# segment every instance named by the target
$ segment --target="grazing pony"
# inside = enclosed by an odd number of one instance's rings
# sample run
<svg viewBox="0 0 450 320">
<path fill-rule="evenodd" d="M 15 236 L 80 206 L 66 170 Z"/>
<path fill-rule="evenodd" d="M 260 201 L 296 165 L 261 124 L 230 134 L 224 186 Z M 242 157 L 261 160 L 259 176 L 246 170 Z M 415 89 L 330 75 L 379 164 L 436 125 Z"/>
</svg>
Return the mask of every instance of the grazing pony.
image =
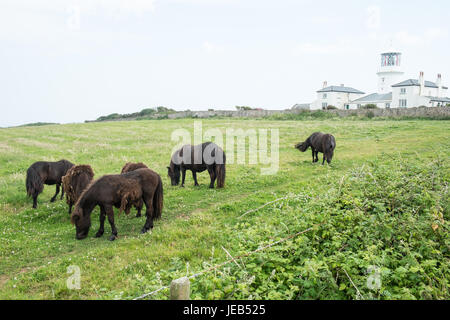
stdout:
<svg viewBox="0 0 450 320">
<path fill-rule="evenodd" d="M 182 174 L 182 180 L 181 187 L 184 187 L 185 177 L 186 170 L 191 170 L 196 187 L 199 185 L 197 181 L 197 172 L 201 172 L 208 170 L 210 177 L 210 183 L 209 188 L 214 188 L 215 181 L 217 178 L 217 188 L 223 188 L 225 183 L 225 177 L 226 171 L 225 167 L 226 157 L 224 151 L 217 145 L 211 142 L 206 142 L 202 144 L 194 146 L 190 145 L 186 145 L 175 152 L 172 156 L 170 164 L 168 168 L 168 176 L 170 177 L 172 186 L 178 185 L 180 180 L 180 170 Z"/>
<path fill-rule="evenodd" d="M 141 162 L 139 163 L 133 163 L 127 162 L 123 167 L 121 171 L 121 174 L 137 170 L 138 169 L 144 168 L 148 168 L 146 165 Z M 136 217 L 141 217 L 141 212 L 143 205 L 143 201 L 141 200 L 138 205 L 135 206 L 138 212 L 137 211 Z"/>
<path fill-rule="evenodd" d="M 71 214 L 72 210 L 72 206 L 75 204 L 82 193 L 91 182 L 94 176 L 94 173 L 90 165 L 76 165 L 71 168 L 67 171 L 66 175 L 62 177 L 62 183 L 63 189 L 66 193 L 66 201 L 69 206 L 69 210 L 68 213 Z"/>
<path fill-rule="evenodd" d="M 329 165 L 333 157 L 335 146 L 336 148 L 336 142 L 334 136 L 330 134 L 324 134 L 320 132 L 315 132 L 305 141 L 301 143 L 296 144 L 294 147 L 304 153 L 310 146 L 312 150 L 313 163 L 318 162 L 318 154 L 319 152 L 323 153 L 323 158 L 322 165 L 324 165 L 325 159 Z"/>
<path fill-rule="evenodd" d="M 160 218 L 163 206 L 163 187 L 161 177 L 152 170 L 143 168 L 127 173 L 115 175 L 106 175 L 91 183 L 80 197 L 71 216 L 71 222 L 76 226 L 76 239 L 80 240 L 87 237 L 91 224 L 91 214 L 94 208 L 98 205 L 100 208 L 100 228 L 94 237 L 101 237 L 104 232 L 104 224 L 106 215 L 111 226 L 112 234 L 109 239 L 111 241 L 115 240 L 117 236 L 117 231 L 114 221 L 114 212 L 113 207 L 119 208 L 121 213 L 123 211 L 128 214 L 132 206 L 137 204 L 143 200 L 146 206 L 146 221 L 140 233 L 145 233 L 153 227 L 153 220 Z"/>
<path fill-rule="evenodd" d="M 51 185 L 56 185 L 56 191 L 55 195 L 51 198 L 51 202 L 55 201 L 57 196 L 59 193 L 62 181 L 61 179 L 74 164 L 66 160 L 61 160 L 57 162 L 47 162 L 41 161 L 33 163 L 27 170 L 26 185 L 27 195 L 33 198 L 33 208 L 37 208 L 37 198 L 39 194 L 43 191 L 44 184 Z M 64 187 L 62 191 L 61 199 L 63 199 L 64 193 Z"/>
</svg>

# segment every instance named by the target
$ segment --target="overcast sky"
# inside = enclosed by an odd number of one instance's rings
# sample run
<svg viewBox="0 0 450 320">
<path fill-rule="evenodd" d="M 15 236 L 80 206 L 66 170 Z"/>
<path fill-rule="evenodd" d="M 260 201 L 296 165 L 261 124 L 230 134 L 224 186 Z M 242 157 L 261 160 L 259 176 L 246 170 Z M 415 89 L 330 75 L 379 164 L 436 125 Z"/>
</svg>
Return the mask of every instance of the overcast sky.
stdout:
<svg viewBox="0 0 450 320">
<path fill-rule="evenodd" d="M 391 44 L 403 53 L 402 63 L 406 73 L 405 78 L 417 78 L 420 71 L 424 71 L 426 80 L 435 81 L 437 73 L 442 73 L 444 85 L 450 85 L 449 1 L 392 1 L 233 0 L 0 0 L 0 127 L 33 122 L 79 122 L 116 112 L 125 113 L 135 112 L 147 107 L 165 106 L 178 110 L 233 109 L 237 104 L 270 109 L 286 109 L 295 104 L 313 101 L 324 80 L 330 84 L 351 86 L 368 93 L 375 92 L 377 84 L 376 71 L 380 61 L 379 53 Z"/>
</svg>

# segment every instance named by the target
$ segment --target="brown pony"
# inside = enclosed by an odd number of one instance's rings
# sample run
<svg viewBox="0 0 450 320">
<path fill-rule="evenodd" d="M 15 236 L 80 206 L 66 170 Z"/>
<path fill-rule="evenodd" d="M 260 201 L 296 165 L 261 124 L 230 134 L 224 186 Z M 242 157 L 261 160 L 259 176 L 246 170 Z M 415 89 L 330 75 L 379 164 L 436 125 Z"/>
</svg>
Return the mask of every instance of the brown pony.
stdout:
<svg viewBox="0 0 450 320">
<path fill-rule="evenodd" d="M 202 144 L 194 146 L 192 145 L 186 145 L 175 152 L 172 156 L 170 164 L 168 168 L 168 176 L 170 177 L 172 186 L 178 185 L 180 180 L 180 170 L 182 174 L 182 182 L 181 187 L 184 187 L 185 177 L 186 170 L 191 170 L 196 187 L 198 185 L 196 173 L 206 171 L 207 169 L 210 176 L 210 183 L 209 188 L 214 188 L 215 181 L 217 178 L 217 188 L 224 188 L 226 170 L 225 166 L 226 158 L 224 151 L 217 145 L 211 142 L 206 142 Z"/>
<path fill-rule="evenodd" d="M 301 152 L 305 152 L 310 146 L 312 150 L 313 163 L 318 162 L 318 154 L 319 152 L 323 153 L 323 160 L 322 165 L 324 165 L 325 159 L 329 165 L 333 157 L 335 146 L 336 148 L 336 142 L 334 136 L 330 134 L 324 134 L 320 132 L 315 132 L 305 141 L 295 145 L 295 148 L 301 151 Z"/>
<path fill-rule="evenodd" d="M 66 194 L 66 201 L 69 206 L 69 215 L 72 211 L 72 206 L 76 203 L 81 194 L 91 182 L 94 176 L 94 173 L 90 165 L 77 165 L 69 169 L 66 174 L 62 179 L 63 190 L 65 190 Z"/>
<path fill-rule="evenodd" d="M 145 233 L 153 227 L 153 220 L 160 218 L 163 206 L 163 188 L 162 181 L 159 175 L 152 170 L 143 168 L 127 173 L 115 175 L 106 175 L 95 181 L 90 184 L 80 197 L 71 216 L 71 221 L 76 227 L 76 238 L 80 240 L 87 237 L 91 224 L 91 214 L 94 208 L 98 205 L 100 208 L 100 228 L 94 237 L 101 237 L 104 232 L 104 223 L 106 215 L 111 226 L 112 234 L 109 240 L 114 241 L 117 236 L 117 230 L 114 223 L 114 212 L 113 207 L 119 208 L 120 212 L 124 211 L 128 214 L 132 206 L 137 204 L 143 200 L 146 206 L 146 221 L 140 233 Z"/>
<path fill-rule="evenodd" d="M 38 195 L 42 192 L 44 188 L 44 184 L 51 185 L 56 185 L 56 190 L 55 195 L 51 198 L 51 202 L 55 201 L 57 196 L 59 193 L 62 181 L 62 178 L 67 172 L 74 164 L 66 160 L 61 160 L 57 162 L 47 162 L 41 161 L 33 163 L 27 170 L 26 185 L 27 195 L 33 198 L 33 208 L 37 208 L 37 199 Z M 63 199 L 64 193 L 64 187 L 62 190 L 61 200 Z"/>
<path fill-rule="evenodd" d="M 144 168 L 148 168 L 145 164 L 141 162 L 137 163 L 135 163 L 127 162 L 123 167 L 121 171 L 121 174 L 137 170 L 138 169 Z"/>
<path fill-rule="evenodd" d="M 146 165 L 141 162 L 139 163 L 135 163 L 127 162 L 123 167 L 121 171 L 121 174 L 137 170 L 138 169 L 144 168 L 148 168 Z M 136 217 L 141 217 L 141 212 L 143 205 L 143 201 L 141 200 L 138 205 L 135 206 L 138 212 L 137 211 Z"/>
</svg>

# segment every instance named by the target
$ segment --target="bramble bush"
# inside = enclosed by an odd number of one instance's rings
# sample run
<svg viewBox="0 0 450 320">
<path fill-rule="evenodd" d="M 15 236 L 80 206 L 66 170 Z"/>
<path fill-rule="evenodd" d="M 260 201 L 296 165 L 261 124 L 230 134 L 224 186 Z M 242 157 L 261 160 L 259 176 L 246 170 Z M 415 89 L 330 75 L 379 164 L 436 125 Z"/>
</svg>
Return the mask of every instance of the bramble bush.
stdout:
<svg viewBox="0 0 450 320">
<path fill-rule="evenodd" d="M 294 194 L 279 203 L 275 203 L 230 224 L 225 232 L 235 234 L 235 242 L 226 244 L 238 256 L 318 224 L 314 230 L 263 251 L 229 264 L 224 268 L 201 276 L 192 281 L 192 299 L 449 299 L 449 199 L 448 194 L 449 172 L 448 164 L 443 159 L 437 159 L 429 163 L 422 164 L 391 160 L 382 162 L 372 161 L 365 165 L 349 170 L 338 182 L 333 184 L 325 195 Z M 369 286 L 374 269 L 378 274 L 379 282 Z M 208 261 L 207 267 L 222 261 Z M 182 263 L 179 270 L 186 271 Z"/>
</svg>

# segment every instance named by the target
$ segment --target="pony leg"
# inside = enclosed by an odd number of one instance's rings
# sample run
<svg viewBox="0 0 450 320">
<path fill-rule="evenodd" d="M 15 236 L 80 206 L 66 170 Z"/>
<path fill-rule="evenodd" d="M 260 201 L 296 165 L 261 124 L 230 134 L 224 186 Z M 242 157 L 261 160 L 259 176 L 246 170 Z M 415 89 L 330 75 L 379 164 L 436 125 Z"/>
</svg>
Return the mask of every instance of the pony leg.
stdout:
<svg viewBox="0 0 450 320">
<path fill-rule="evenodd" d="M 139 203 L 139 204 L 135 206 L 138 212 L 137 211 L 136 217 L 141 217 L 141 213 L 143 205 L 143 201 L 141 199 Z"/>
<path fill-rule="evenodd" d="M 216 179 L 215 168 L 213 167 L 209 167 L 208 170 L 210 177 L 210 184 L 209 188 L 214 188 L 214 184 Z"/>
<path fill-rule="evenodd" d="M 72 212 L 72 208 L 73 204 L 71 203 L 70 202 L 69 207 L 68 213 L 71 214 Z"/>
<path fill-rule="evenodd" d="M 104 224 L 106 216 L 106 214 L 105 210 L 103 206 L 101 206 L 100 209 L 100 226 L 98 231 L 95 236 L 97 238 L 101 237 L 104 233 Z"/>
<path fill-rule="evenodd" d="M 64 188 L 62 187 L 61 189 L 62 193 L 60 199 L 61 200 L 63 200 L 64 194 Z"/>
<path fill-rule="evenodd" d="M 316 151 L 315 154 L 315 162 L 318 162 L 319 161 L 318 157 L 318 153 L 320 152 Z"/>
<path fill-rule="evenodd" d="M 197 175 L 195 171 L 192 171 L 193 178 L 195 183 L 194 185 L 196 186 L 200 186 L 199 185 L 197 181 Z"/>
<path fill-rule="evenodd" d="M 185 168 L 182 168 L 182 182 L 181 187 L 184 187 L 185 180 L 186 170 Z"/>
<path fill-rule="evenodd" d="M 39 196 L 35 195 L 37 196 L 33 196 L 33 209 L 36 209 L 37 207 L 37 197 Z"/>
<path fill-rule="evenodd" d="M 57 199 L 56 198 L 60 191 L 60 186 L 58 183 L 56 186 L 56 190 L 55 194 L 51 199 L 50 201 L 53 202 Z"/>
<path fill-rule="evenodd" d="M 324 165 L 326 157 L 324 152 L 323 157 L 322 165 Z"/>
<path fill-rule="evenodd" d="M 146 233 L 149 230 L 153 228 L 153 197 L 147 197 L 149 198 L 144 198 L 144 202 L 146 206 L 146 221 L 141 231 L 142 234 Z"/>
<path fill-rule="evenodd" d="M 112 207 L 111 206 L 107 206 L 109 207 L 105 208 L 106 214 L 108 216 L 108 220 L 110 224 L 111 228 L 112 234 L 109 239 L 110 241 L 114 241 L 117 237 L 118 232 L 117 231 L 114 221 L 114 212 Z"/>
</svg>

